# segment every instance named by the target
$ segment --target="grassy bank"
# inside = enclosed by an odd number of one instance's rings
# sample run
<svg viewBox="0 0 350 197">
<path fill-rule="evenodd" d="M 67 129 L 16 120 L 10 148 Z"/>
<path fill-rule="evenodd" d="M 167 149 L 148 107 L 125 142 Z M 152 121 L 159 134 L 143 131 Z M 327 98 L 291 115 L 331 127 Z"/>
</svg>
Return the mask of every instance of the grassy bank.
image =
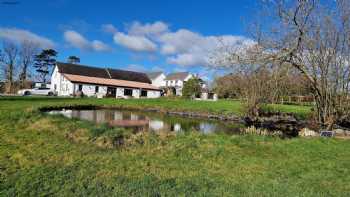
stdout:
<svg viewBox="0 0 350 197">
<path fill-rule="evenodd" d="M 204 103 L 192 103 L 187 101 L 161 100 L 135 100 L 56 99 L 22 98 L 18 100 L 0 100 L 0 196 L 42 196 L 46 195 L 67 196 L 350 196 L 350 151 L 349 141 L 332 139 L 297 139 L 283 140 L 278 138 L 255 136 L 202 135 L 196 133 L 177 135 L 161 135 L 143 134 L 133 135 L 121 129 L 105 127 L 78 120 L 69 120 L 61 116 L 47 116 L 34 110 L 40 106 L 84 104 L 113 105 L 135 105 L 147 107 L 170 107 L 175 109 L 210 110 L 216 113 L 233 113 L 241 106 L 227 102 L 212 104 L 217 106 L 211 107 Z M 108 139 L 115 139 L 125 135 L 125 142 L 115 147 L 109 146 Z M 225 111 L 220 106 L 236 106 Z"/>
<path fill-rule="evenodd" d="M 88 98 L 84 99 L 45 97 L 6 97 L 0 98 L 0 102 L 4 103 L 0 107 L 4 109 L 11 108 L 11 104 L 16 103 L 16 107 L 24 106 L 22 107 L 31 107 L 31 102 L 35 102 L 32 106 L 33 108 L 48 106 L 87 105 L 105 106 L 116 107 L 123 107 L 139 109 L 157 109 L 171 111 L 177 111 L 194 112 L 215 114 L 222 115 L 231 115 L 244 116 L 244 106 L 240 101 L 234 100 L 220 100 L 216 102 L 208 101 L 196 101 L 181 99 L 170 99 L 166 98 L 156 99 L 115 99 L 98 99 Z M 301 118 L 305 118 L 311 111 L 311 107 L 307 106 L 289 105 L 281 105 L 275 104 L 273 105 L 266 105 L 262 109 L 274 112 L 292 113 Z M 9 106 L 5 104 L 9 102 Z"/>
</svg>

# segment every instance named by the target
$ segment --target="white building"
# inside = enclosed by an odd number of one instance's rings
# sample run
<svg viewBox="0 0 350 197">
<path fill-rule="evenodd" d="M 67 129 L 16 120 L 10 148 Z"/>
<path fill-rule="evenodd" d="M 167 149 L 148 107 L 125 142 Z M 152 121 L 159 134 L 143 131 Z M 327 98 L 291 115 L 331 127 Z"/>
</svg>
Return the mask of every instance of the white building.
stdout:
<svg viewBox="0 0 350 197">
<path fill-rule="evenodd" d="M 151 80 L 143 73 L 121 70 L 106 68 L 101 68 L 58 62 L 57 63 L 52 74 L 51 83 L 51 89 L 59 96 L 72 96 L 82 94 L 88 96 L 103 97 L 126 98 L 138 98 L 142 97 L 147 98 L 157 98 L 161 96 L 161 90 L 157 87 L 151 84 Z"/>
<path fill-rule="evenodd" d="M 162 72 L 154 72 L 150 73 L 147 73 L 147 75 L 152 82 L 152 86 L 153 85 L 159 88 L 164 87 L 165 87 L 165 81 L 166 75 Z"/>
<path fill-rule="evenodd" d="M 177 73 L 172 73 L 166 76 L 165 81 L 165 87 L 171 89 L 172 89 L 174 95 L 179 96 L 183 95 L 182 94 L 182 90 L 185 82 L 192 78 L 193 76 L 191 73 L 187 72 L 179 72 Z"/>
</svg>

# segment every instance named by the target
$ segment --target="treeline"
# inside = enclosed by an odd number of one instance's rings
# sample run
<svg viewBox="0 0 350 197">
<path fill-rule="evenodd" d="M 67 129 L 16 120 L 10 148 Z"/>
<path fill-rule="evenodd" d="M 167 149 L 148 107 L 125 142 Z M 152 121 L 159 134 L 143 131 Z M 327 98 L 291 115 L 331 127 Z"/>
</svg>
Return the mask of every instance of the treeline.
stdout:
<svg viewBox="0 0 350 197">
<path fill-rule="evenodd" d="M 304 76 L 292 69 L 271 68 L 259 67 L 258 69 L 249 71 L 241 71 L 216 78 L 214 82 L 214 91 L 217 93 L 219 98 L 226 99 L 233 99 L 248 100 L 248 97 L 253 97 L 259 95 L 259 102 L 264 103 L 291 103 L 306 104 L 314 101 L 311 91 L 311 87 L 305 80 Z"/>
<path fill-rule="evenodd" d="M 48 80 L 53 68 L 56 63 L 56 59 L 58 52 L 53 49 L 43 49 L 37 44 L 33 42 L 29 41 L 16 42 L 7 40 L 3 40 L 1 43 L 0 52 L 0 93 L 16 93 L 18 89 L 29 88 L 33 85 L 33 82 L 40 82 L 44 84 L 48 82 Z M 75 56 L 69 56 L 66 62 L 73 63 L 80 63 L 80 58 Z"/>
</svg>

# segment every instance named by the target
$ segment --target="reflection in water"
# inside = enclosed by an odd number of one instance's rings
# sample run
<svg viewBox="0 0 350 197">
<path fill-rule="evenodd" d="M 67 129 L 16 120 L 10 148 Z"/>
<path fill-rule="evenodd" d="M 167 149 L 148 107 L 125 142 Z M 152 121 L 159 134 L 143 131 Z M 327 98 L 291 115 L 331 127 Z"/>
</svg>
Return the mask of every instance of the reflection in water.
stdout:
<svg viewBox="0 0 350 197">
<path fill-rule="evenodd" d="M 66 117 L 71 118 L 76 118 L 93 122 L 98 123 L 106 123 L 111 126 L 115 126 L 132 129 L 136 132 L 140 131 L 163 132 L 180 132 L 197 131 L 206 134 L 217 132 L 232 133 L 236 133 L 240 131 L 240 128 L 244 127 L 243 125 L 236 123 L 229 123 L 220 121 L 216 121 L 174 116 L 168 115 L 163 115 L 159 113 L 151 112 L 128 111 L 126 110 L 61 110 L 59 111 L 50 111 L 49 114 L 61 114 Z"/>
</svg>

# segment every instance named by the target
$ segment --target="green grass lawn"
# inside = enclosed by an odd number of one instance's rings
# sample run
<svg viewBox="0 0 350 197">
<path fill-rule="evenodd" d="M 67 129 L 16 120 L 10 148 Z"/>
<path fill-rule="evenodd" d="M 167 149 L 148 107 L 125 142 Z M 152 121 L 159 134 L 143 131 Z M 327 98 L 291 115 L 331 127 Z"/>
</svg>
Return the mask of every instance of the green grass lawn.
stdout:
<svg viewBox="0 0 350 197">
<path fill-rule="evenodd" d="M 258 136 L 232 136 L 215 134 L 205 135 L 193 133 L 175 135 L 165 134 L 159 135 L 143 133 L 134 135 L 117 128 L 109 128 L 83 121 L 67 119 L 61 116 L 49 116 L 36 111 L 39 106 L 86 104 L 144 107 L 178 110 L 191 110 L 215 113 L 238 113 L 242 108 L 239 102 L 225 101 L 215 102 L 199 102 L 180 100 L 160 100 L 64 99 L 54 98 L 46 99 L 32 97 L 16 99 L 0 99 L 0 196 L 198 196 L 350 196 L 350 141 L 335 139 L 306 139 L 298 138 L 283 140 L 278 138 Z M 125 137 L 125 144 L 109 149 L 108 140 L 121 136 Z M 283 109 L 287 111 L 295 109 L 288 107 Z"/>
<path fill-rule="evenodd" d="M 0 106 L 0 109 L 10 107 L 12 103 L 16 103 L 16 107 L 23 104 L 27 106 L 31 101 L 35 103 L 31 106 L 35 107 L 56 105 L 54 106 L 77 105 L 93 105 L 104 106 L 125 107 L 139 109 L 143 109 L 145 108 L 175 111 L 181 111 L 198 112 L 214 114 L 232 115 L 243 116 L 244 114 L 244 105 L 240 101 L 234 100 L 220 100 L 216 102 L 210 101 L 199 101 L 180 99 L 165 98 L 155 99 L 112 99 L 99 99 L 87 98 L 83 99 L 46 97 L 7 97 L 3 98 L 0 98 L 0 101 L 4 104 Z M 304 117 L 310 112 L 311 107 L 307 106 L 289 105 L 280 105 L 276 104 L 274 105 L 268 105 L 264 106 L 264 109 L 276 112 L 293 113 L 297 116 Z M 9 105 L 5 104 L 9 103 Z"/>
</svg>

